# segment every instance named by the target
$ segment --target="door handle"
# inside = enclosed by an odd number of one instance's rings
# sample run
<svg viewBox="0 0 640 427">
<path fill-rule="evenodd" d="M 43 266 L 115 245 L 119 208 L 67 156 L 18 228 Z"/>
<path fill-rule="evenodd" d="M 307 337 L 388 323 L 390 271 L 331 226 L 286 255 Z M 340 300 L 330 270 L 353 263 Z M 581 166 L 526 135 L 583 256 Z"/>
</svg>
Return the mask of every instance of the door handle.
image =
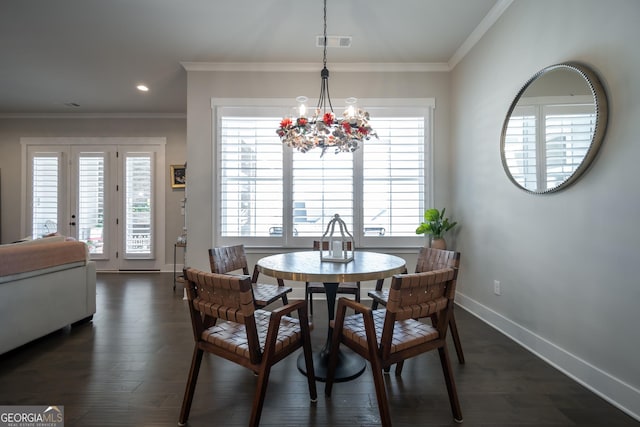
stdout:
<svg viewBox="0 0 640 427">
<path fill-rule="evenodd" d="M 70 222 L 69 224 L 70 226 L 74 226 L 77 224 L 74 222 Z"/>
</svg>

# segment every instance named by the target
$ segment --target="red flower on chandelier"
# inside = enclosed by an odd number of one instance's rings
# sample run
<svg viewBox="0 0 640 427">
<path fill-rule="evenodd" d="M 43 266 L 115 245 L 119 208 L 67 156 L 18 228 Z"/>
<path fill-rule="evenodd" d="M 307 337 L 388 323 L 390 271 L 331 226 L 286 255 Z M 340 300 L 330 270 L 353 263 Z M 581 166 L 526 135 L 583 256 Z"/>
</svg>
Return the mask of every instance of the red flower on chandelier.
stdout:
<svg viewBox="0 0 640 427">
<path fill-rule="evenodd" d="M 331 112 L 326 112 L 323 116 L 323 123 L 324 121 L 325 125 L 330 126 L 334 123 L 335 119 L 335 117 L 333 113 Z"/>
<path fill-rule="evenodd" d="M 335 153 L 344 152 L 354 152 L 364 140 L 369 140 L 372 136 L 379 138 L 369 123 L 369 113 L 360 109 L 350 113 L 345 111 L 342 119 L 337 119 L 332 112 L 322 112 L 317 110 L 311 118 L 301 117 L 294 119 L 287 117 L 280 122 L 280 126 L 276 131 L 281 140 L 285 144 L 302 152 L 306 152 L 316 147 L 321 148 L 323 152 L 330 147 L 335 149 Z"/>
</svg>

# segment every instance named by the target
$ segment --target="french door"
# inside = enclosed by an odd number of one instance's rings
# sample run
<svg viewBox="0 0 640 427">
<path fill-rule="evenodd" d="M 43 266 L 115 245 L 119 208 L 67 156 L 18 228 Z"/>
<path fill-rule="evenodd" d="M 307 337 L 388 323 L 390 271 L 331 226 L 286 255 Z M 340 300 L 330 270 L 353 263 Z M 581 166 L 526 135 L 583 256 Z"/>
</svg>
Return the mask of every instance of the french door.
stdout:
<svg viewBox="0 0 640 427">
<path fill-rule="evenodd" d="M 49 144 L 41 145 L 27 144 L 25 148 L 26 166 L 25 228 L 34 238 L 56 232 L 87 243 L 91 259 L 95 261 L 99 270 L 160 270 L 164 263 L 164 189 L 164 144 L 109 144 L 104 142 L 132 142 L 128 139 L 109 138 L 96 138 L 65 145 Z"/>
</svg>

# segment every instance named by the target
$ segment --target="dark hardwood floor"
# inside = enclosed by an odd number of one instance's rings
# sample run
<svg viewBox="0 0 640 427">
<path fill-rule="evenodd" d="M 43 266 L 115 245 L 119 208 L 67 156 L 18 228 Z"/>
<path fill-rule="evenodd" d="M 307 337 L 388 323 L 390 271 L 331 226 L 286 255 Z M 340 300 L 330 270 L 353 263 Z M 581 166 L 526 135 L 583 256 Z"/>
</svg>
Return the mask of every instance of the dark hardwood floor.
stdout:
<svg viewBox="0 0 640 427">
<path fill-rule="evenodd" d="M 64 405 L 66 427 L 147 426 L 176 426 L 192 353 L 193 341 L 188 312 L 180 290 L 172 291 L 172 274 L 153 273 L 149 274 L 98 274 L 97 312 L 92 322 L 65 329 L 0 356 L 0 405 Z M 459 307 L 456 314 L 467 363 L 459 366 L 452 347 L 450 352 L 466 427 L 542 426 L 639 426 L 638 422 L 537 358 Z M 370 368 L 355 380 L 335 384 L 331 400 L 324 397 L 324 383 L 318 382 L 319 399 L 315 405 L 310 403 L 305 378 L 296 370 L 296 357 L 291 357 L 275 367 L 271 376 L 261 422 L 262 426 L 379 426 L 378 411 Z M 386 378 L 394 426 L 454 426 L 438 358 L 436 352 L 407 361 L 401 378 L 391 374 Z M 255 382 L 255 376 L 245 369 L 211 356 L 204 357 L 191 412 L 189 426 L 245 426 L 248 422 Z M 316 296 L 314 348 L 322 348 L 326 334 L 326 305 Z"/>
</svg>

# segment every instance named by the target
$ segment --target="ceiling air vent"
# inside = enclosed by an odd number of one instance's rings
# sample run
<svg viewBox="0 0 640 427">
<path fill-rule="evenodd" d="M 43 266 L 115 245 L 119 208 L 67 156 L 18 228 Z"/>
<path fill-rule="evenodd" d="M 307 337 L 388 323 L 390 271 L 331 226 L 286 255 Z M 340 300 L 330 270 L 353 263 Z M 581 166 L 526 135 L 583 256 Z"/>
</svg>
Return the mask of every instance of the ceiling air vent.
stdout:
<svg viewBox="0 0 640 427">
<path fill-rule="evenodd" d="M 327 35 L 327 47 L 348 48 L 351 46 L 352 40 L 352 36 L 343 36 Z M 324 47 L 324 35 L 316 35 L 316 47 Z"/>
</svg>

